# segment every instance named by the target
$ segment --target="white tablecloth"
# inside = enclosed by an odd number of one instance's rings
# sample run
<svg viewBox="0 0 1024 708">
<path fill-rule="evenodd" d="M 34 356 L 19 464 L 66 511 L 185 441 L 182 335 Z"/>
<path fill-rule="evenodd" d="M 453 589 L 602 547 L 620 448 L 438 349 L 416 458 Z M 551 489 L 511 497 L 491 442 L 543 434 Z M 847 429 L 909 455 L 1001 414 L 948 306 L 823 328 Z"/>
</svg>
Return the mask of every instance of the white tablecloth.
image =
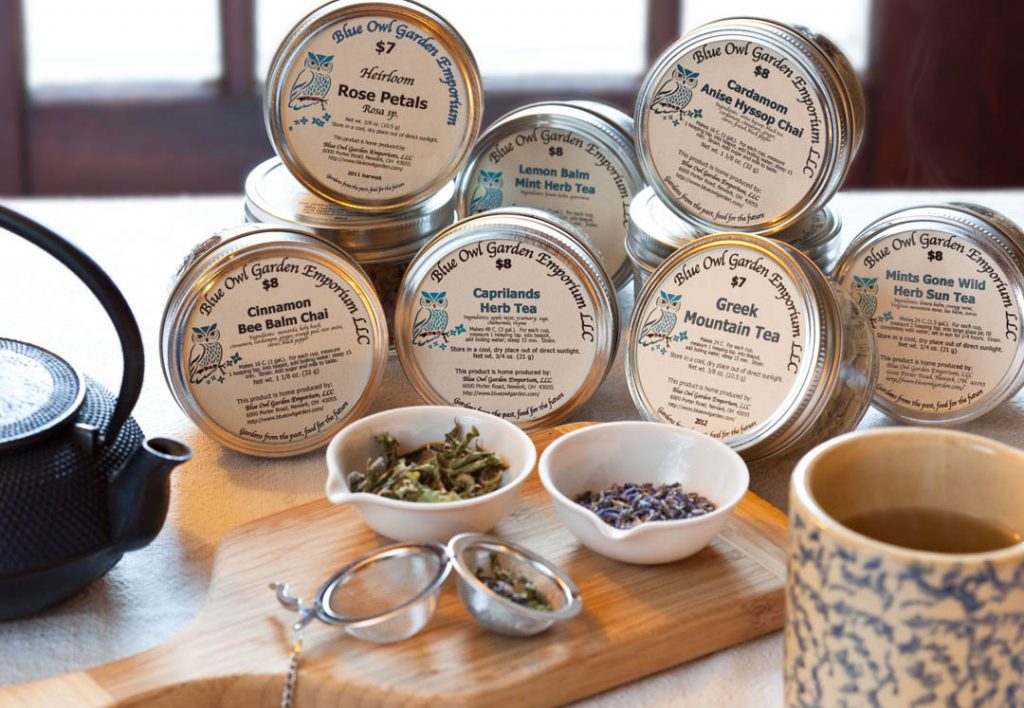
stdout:
<svg viewBox="0 0 1024 708">
<path fill-rule="evenodd" d="M 107 662 L 160 644 L 183 627 L 199 608 L 208 583 L 213 553 L 219 539 L 234 526 L 322 496 L 326 469 L 320 452 L 285 460 L 260 460 L 225 450 L 205 438 L 177 409 L 162 380 L 157 344 L 160 319 L 171 276 L 188 249 L 215 231 L 241 221 L 241 197 L 185 197 L 169 198 L 65 199 L 7 199 L 2 202 L 52 227 L 87 251 L 118 283 L 135 311 L 147 348 L 146 381 L 135 415 L 146 434 L 176 436 L 193 446 L 194 460 L 174 473 L 171 508 L 165 529 L 150 547 L 127 555 L 115 569 L 75 598 L 36 617 L 0 624 L 0 685 L 49 676 Z M 115 332 L 85 287 L 40 251 L 0 231 L 0 335 L 34 342 L 65 356 L 75 366 L 116 390 L 120 373 Z M 782 703 L 782 640 L 779 632 L 590 699 L 594 706 L 703 705 L 769 705 Z M 839 194 L 833 203 L 843 219 L 845 243 L 872 219 L 897 208 L 952 199 L 977 201 L 1024 224 L 1024 190 L 975 192 L 851 192 Z M 597 395 L 575 416 L 575 420 L 614 420 L 638 418 L 626 389 L 620 351 L 618 362 Z M 1024 445 L 1024 395 L 965 428 L 1011 444 Z M 392 359 L 374 411 L 418 402 L 396 361 Z M 789 467 L 766 465 L 752 469 L 752 490 L 783 507 Z M 872 409 L 861 427 L 891 424 L 891 420 Z"/>
</svg>

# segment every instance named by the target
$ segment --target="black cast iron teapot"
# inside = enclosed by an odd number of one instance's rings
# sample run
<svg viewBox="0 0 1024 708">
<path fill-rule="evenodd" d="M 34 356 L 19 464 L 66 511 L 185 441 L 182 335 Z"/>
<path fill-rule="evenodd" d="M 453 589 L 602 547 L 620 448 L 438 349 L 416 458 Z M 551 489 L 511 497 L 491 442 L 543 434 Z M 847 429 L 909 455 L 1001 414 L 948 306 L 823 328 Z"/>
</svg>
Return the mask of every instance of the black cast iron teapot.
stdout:
<svg viewBox="0 0 1024 708">
<path fill-rule="evenodd" d="M 192 456 L 189 447 L 173 439 L 145 438 L 131 415 L 143 382 L 143 350 L 140 332 L 126 300 L 106 273 L 87 255 L 45 227 L 13 211 L 0 206 L 0 227 L 25 238 L 58 259 L 81 279 L 102 303 L 119 336 L 123 357 L 123 377 L 117 398 L 90 378 L 81 375 L 59 356 L 32 344 L 0 337 L 0 620 L 21 617 L 54 604 L 108 571 L 126 551 L 144 547 L 156 536 L 165 520 L 169 498 L 169 471 Z M 10 300 L 0 305 L 0 312 L 10 306 Z"/>
</svg>

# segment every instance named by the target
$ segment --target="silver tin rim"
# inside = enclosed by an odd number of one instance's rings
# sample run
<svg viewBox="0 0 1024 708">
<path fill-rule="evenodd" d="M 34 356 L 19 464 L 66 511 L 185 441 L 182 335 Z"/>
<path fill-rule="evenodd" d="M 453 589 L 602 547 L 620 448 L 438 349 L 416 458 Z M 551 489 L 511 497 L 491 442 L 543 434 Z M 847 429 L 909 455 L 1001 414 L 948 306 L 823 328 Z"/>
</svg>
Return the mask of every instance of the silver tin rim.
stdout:
<svg viewBox="0 0 1024 708">
<path fill-rule="evenodd" d="M 773 234 L 773 238 L 786 243 L 806 253 L 833 244 L 840 234 L 842 225 L 841 217 L 829 204 L 820 209 L 810 214 L 784 231 Z"/>
<path fill-rule="evenodd" d="M 245 225 L 226 229 L 202 242 L 186 256 L 176 275 L 161 319 L 160 342 L 160 359 L 165 381 L 177 405 L 201 430 L 222 445 L 240 452 L 262 457 L 278 457 L 293 456 L 323 447 L 337 431 L 363 414 L 373 401 L 381 385 L 388 357 L 388 337 L 384 312 L 371 281 L 356 261 L 335 245 L 311 233 L 298 229 L 274 226 Z M 313 438 L 291 445 L 264 445 L 235 436 L 210 419 L 191 393 L 184 374 L 185 368 L 182 356 L 186 325 L 190 312 L 206 287 L 242 258 L 274 252 L 290 252 L 320 263 L 336 271 L 343 268 L 354 291 L 366 307 L 374 337 L 371 374 L 358 398 L 344 416 Z"/>
<path fill-rule="evenodd" d="M 897 233 L 909 230 L 943 229 L 973 243 L 997 262 L 1007 276 L 1017 302 L 1024 302 L 1024 232 L 1002 214 L 978 205 L 965 203 L 949 203 L 912 207 L 893 211 L 874 221 L 858 234 L 842 254 L 833 271 L 833 278 L 841 283 L 861 252 L 879 241 Z M 904 423 L 952 426 L 974 420 L 992 411 L 1014 396 L 1024 387 L 1024 344 L 1018 338 L 1015 358 L 1001 379 L 982 397 L 952 414 L 925 414 L 907 409 L 889 401 L 876 392 L 871 403 L 887 415 Z"/>
<path fill-rule="evenodd" d="M 455 178 L 465 161 L 480 131 L 483 113 L 483 91 L 480 71 L 474 55 L 463 37 L 449 21 L 429 8 L 413 0 L 391 0 L 387 2 L 367 2 L 351 4 L 343 0 L 333 0 L 313 11 L 297 23 L 281 43 L 270 65 L 263 94 L 263 108 L 265 127 L 274 150 L 297 180 L 310 191 L 324 199 L 363 213 L 384 213 L 407 208 L 425 200 Z M 284 79 L 287 70 L 309 36 L 327 26 L 351 18 L 371 14 L 391 16 L 428 27 L 435 37 L 439 37 L 451 52 L 454 68 L 458 69 L 466 88 L 467 131 L 450 163 L 419 191 L 383 200 L 365 200 L 338 192 L 319 180 L 303 167 L 284 138 L 285 132 L 277 106 L 280 97 L 285 90 Z"/>
<path fill-rule="evenodd" d="M 737 437 L 722 441 L 750 462 L 780 454 L 796 443 L 815 422 L 838 386 L 844 338 L 839 311 L 830 282 L 821 271 L 805 254 L 783 242 L 755 235 L 732 232 L 725 232 L 700 238 L 671 255 L 651 274 L 637 298 L 629 324 L 625 347 L 626 380 L 630 394 L 638 410 L 647 421 L 664 422 L 648 399 L 639 381 L 635 342 L 649 304 L 663 285 L 662 281 L 682 262 L 708 249 L 729 246 L 756 251 L 782 268 L 798 288 L 807 314 L 807 342 L 816 350 L 805 358 L 806 365 L 784 402 L 761 424 Z"/>
<path fill-rule="evenodd" d="M 630 226 L 627 239 L 626 248 L 633 264 L 649 273 L 654 271 L 671 253 L 705 234 L 672 211 L 654 191 L 653 187 L 647 186 L 637 194 L 630 206 Z M 840 237 L 842 224 L 840 216 L 829 204 L 784 231 L 774 234 L 772 238 L 785 242 L 803 252 L 820 268 L 827 272 L 837 258 L 841 245 Z"/>
<path fill-rule="evenodd" d="M 705 232 L 733 232 L 736 227 L 711 222 L 690 212 L 677 202 L 655 169 L 653 155 L 656 150 L 647 141 L 648 120 L 646 108 L 658 88 L 658 80 L 680 55 L 708 42 L 735 39 L 758 41 L 779 51 L 801 69 L 810 87 L 817 95 L 828 118 L 824 123 L 824 164 L 814 185 L 794 207 L 763 222 L 749 225 L 745 232 L 757 235 L 772 235 L 787 228 L 826 204 L 843 182 L 863 133 L 863 93 L 855 74 L 847 74 L 848 61 L 838 62 L 829 52 L 842 53 L 829 41 L 827 50 L 818 44 L 819 37 L 806 30 L 770 20 L 751 17 L 735 17 L 713 21 L 691 31 L 672 44 L 661 54 L 648 71 L 638 92 L 635 114 L 636 145 L 644 176 L 662 200 L 680 216 Z M 852 79 L 855 89 L 847 86 Z"/>
<path fill-rule="evenodd" d="M 604 147 L 607 152 L 616 156 L 627 179 L 627 189 L 635 196 L 645 186 L 633 140 L 632 127 L 634 120 L 617 108 L 594 101 L 545 101 L 524 105 L 500 117 L 488 127 L 476 142 L 457 181 L 456 210 L 460 219 L 469 215 L 469 200 L 473 190 L 471 177 L 496 141 L 531 127 L 549 127 L 572 130 L 582 134 L 589 140 Z M 617 290 L 623 287 L 630 281 L 631 267 L 629 259 L 624 257 L 621 263 L 604 263 L 611 276 Z"/>
<path fill-rule="evenodd" d="M 578 100 L 554 101 L 550 103 L 572 106 L 586 111 L 594 115 L 603 121 L 617 128 L 635 154 L 634 130 L 635 126 L 632 116 L 612 105 L 598 101 L 578 99 Z M 634 154 L 634 162 L 638 163 Z"/>
<path fill-rule="evenodd" d="M 821 209 L 809 215 L 786 230 L 772 236 L 778 240 L 785 242 L 804 253 L 825 273 L 830 273 L 841 251 L 841 239 L 842 221 L 840 215 L 829 204 Z M 822 223 L 815 223 L 820 216 Z"/>
<path fill-rule="evenodd" d="M 626 247 L 632 261 L 648 272 L 653 272 L 661 262 L 679 248 L 688 244 L 703 234 L 672 211 L 655 192 L 651 186 L 647 186 L 636 194 L 630 205 L 629 214 L 629 229 L 627 235 Z"/>
<path fill-rule="evenodd" d="M 506 207 L 479 213 L 462 219 L 440 233 L 420 251 L 408 267 L 400 289 L 395 315 L 396 347 L 401 365 L 410 383 L 423 400 L 434 405 L 455 405 L 436 390 L 418 365 L 407 333 L 412 332 L 416 292 L 432 266 L 443 255 L 473 242 L 498 238 L 516 238 L 549 248 L 576 268 L 575 274 L 586 288 L 595 308 L 595 356 L 587 376 L 578 390 L 561 405 L 538 418 L 514 422 L 525 431 L 532 432 L 549 427 L 570 416 L 587 402 L 604 381 L 614 362 L 620 332 L 619 311 L 615 288 L 600 259 L 585 233 L 567 222 L 541 210 L 518 207 Z"/>
<path fill-rule="evenodd" d="M 308 231 L 343 248 L 361 263 L 387 263 L 407 260 L 440 229 L 454 222 L 455 183 L 450 181 L 439 191 L 410 208 L 392 213 L 375 215 L 348 211 L 334 203 L 324 200 L 301 185 L 276 156 L 260 164 L 249 173 L 245 185 L 244 217 L 251 222 L 298 228 Z M 316 200 L 328 213 L 311 215 L 300 213 L 298 202 L 302 199 Z M 276 193 L 277 180 L 285 180 L 286 185 L 305 192 L 300 198 L 293 193 Z"/>
</svg>

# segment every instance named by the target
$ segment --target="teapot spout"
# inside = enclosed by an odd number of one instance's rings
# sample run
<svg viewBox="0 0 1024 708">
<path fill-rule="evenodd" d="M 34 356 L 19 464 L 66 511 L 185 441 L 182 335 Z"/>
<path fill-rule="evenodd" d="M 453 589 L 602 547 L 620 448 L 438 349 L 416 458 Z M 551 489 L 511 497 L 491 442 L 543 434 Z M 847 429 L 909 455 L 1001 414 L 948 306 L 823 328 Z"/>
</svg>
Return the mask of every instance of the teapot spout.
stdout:
<svg viewBox="0 0 1024 708">
<path fill-rule="evenodd" d="M 166 517 L 170 494 L 170 484 L 169 473 L 174 467 L 190 459 L 192 455 L 191 449 L 185 444 L 171 438 L 150 438 L 143 443 L 123 468 L 117 471 L 111 480 L 108 492 L 108 502 L 111 526 L 111 539 L 120 551 L 129 551 L 144 547 L 153 540 L 160 530 Z"/>
</svg>

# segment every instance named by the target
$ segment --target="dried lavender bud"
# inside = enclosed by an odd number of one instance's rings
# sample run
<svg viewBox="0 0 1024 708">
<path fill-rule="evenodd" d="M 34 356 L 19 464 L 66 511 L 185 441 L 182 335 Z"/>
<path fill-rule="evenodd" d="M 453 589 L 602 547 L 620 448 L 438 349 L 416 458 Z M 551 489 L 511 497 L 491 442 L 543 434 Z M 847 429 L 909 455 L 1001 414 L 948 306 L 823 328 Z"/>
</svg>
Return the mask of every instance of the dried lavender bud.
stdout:
<svg viewBox="0 0 1024 708">
<path fill-rule="evenodd" d="M 553 607 L 547 597 L 541 593 L 533 582 L 520 575 L 502 567 L 499 562 L 495 553 L 490 553 L 489 558 L 489 569 L 477 568 L 475 576 L 495 593 L 516 603 L 536 610 L 547 611 L 552 611 Z"/>
<path fill-rule="evenodd" d="M 678 482 L 669 484 L 637 483 L 627 482 L 596 492 L 586 491 L 576 496 L 575 501 L 593 512 L 606 523 L 616 528 L 624 529 L 650 521 L 677 520 L 702 516 L 715 510 L 716 505 L 705 497 L 694 492 L 686 492 Z"/>
</svg>

